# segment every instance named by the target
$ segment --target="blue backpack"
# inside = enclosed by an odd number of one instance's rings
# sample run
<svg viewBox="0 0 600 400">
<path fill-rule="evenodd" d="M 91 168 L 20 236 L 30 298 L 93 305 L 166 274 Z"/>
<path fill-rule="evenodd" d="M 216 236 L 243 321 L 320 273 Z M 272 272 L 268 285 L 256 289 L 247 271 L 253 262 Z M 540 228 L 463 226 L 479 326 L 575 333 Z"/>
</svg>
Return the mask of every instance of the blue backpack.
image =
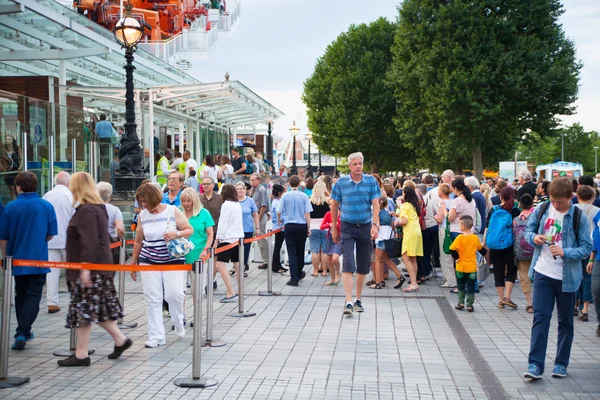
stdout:
<svg viewBox="0 0 600 400">
<path fill-rule="evenodd" d="M 496 205 L 493 209 L 486 236 L 486 246 L 490 249 L 499 250 L 508 248 L 513 246 L 513 219 L 511 213 L 503 209 Z"/>
</svg>

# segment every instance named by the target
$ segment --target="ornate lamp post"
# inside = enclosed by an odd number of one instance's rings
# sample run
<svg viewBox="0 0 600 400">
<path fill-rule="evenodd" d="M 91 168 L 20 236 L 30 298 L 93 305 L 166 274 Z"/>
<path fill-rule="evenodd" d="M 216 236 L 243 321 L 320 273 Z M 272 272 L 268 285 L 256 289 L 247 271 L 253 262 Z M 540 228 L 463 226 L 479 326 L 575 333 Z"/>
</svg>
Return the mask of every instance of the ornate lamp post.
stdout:
<svg viewBox="0 0 600 400">
<path fill-rule="evenodd" d="M 134 176 L 143 175 L 142 161 L 143 159 L 143 153 L 140 147 L 140 141 L 136 133 L 134 91 L 133 71 L 136 69 L 133 65 L 133 54 L 136 49 L 136 46 L 142 38 L 143 32 L 143 28 L 138 20 L 135 19 L 131 13 L 132 6 L 129 1 L 125 7 L 125 14 L 116 24 L 114 31 L 115 38 L 125 49 L 125 54 L 126 64 L 124 68 L 126 72 L 126 98 L 125 125 L 124 123 L 125 132 L 120 142 L 120 147 L 118 151 L 119 163 L 119 169 L 115 172 L 122 176 Z"/>
<path fill-rule="evenodd" d="M 320 176 L 321 176 L 322 172 L 321 156 L 321 152 L 319 148 L 318 157 L 318 166 L 317 175 Z"/>
<path fill-rule="evenodd" d="M 293 175 L 297 175 L 298 173 L 297 167 L 296 164 L 296 136 L 299 132 L 300 130 L 296 125 L 295 121 L 294 121 L 292 126 L 290 129 L 290 131 L 293 137 L 292 156 L 292 166 L 290 170 L 292 176 Z"/>
<path fill-rule="evenodd" d="M 267 160 L 272 167 L 273 165 L 273 148 L 272 127 L 273 120 L 268 118 L 267 122 L 267 134 L 268 132 L 267 140 L 266 153 L 267 151 L 266 158 Z"/>
</svg>

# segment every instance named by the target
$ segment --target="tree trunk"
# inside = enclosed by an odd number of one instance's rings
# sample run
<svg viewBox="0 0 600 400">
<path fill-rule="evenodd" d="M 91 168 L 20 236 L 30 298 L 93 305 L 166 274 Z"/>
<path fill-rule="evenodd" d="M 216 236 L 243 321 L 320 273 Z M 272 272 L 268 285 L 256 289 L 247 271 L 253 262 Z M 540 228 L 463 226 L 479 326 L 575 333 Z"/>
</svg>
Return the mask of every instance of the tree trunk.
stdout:
<svg viewBox="0 0 600 400">
<path fill-rule="evenodd" d="M 483 177 L 482 154 L 480 145 L 476 145 L 472 152 L 473 172 L 473 176 L 475 176 L 480 181 Z"/>
<path fill-rule="evenodd" d="M 370 172 L 371 174 L 380 172 L 379 171 L 380 167 L 379 163 L 375 162 L 371 162 L 370 165 Z"/>
</svg>

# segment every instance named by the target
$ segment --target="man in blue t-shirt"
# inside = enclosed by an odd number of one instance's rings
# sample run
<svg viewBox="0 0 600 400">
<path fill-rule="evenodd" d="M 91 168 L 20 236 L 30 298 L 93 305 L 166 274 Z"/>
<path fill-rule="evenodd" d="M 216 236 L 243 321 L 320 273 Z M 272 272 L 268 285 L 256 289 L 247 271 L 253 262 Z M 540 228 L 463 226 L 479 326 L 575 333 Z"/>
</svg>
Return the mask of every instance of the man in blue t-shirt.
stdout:
<svg viewBox="0 0 600 400">
<path fill-rule="evenodd" d="M 0 248 L 5 256 L 11 256 L 15 259 L 48 261 L 48 241 L 57 234 L 58 225 L 56 215 L 53 207 L 48 201 L 41 199 L 37 193 L 38 179 L 32 172 L 21 172 L 14 178 L 19 198 L 8 204 L 0 216 Z M 46 281 L 46 274 L 50 272 L 49 268 L 26 267 L 15 267 L 11 270 L 15 280 L 15 309 L 18 323 L 15 336 L 15 342 L 11 348 L 15 350 L 24 350 L 26 341 L 34 336 L 30 329 L 38 316 L 43 287 Z"/>
</svg>

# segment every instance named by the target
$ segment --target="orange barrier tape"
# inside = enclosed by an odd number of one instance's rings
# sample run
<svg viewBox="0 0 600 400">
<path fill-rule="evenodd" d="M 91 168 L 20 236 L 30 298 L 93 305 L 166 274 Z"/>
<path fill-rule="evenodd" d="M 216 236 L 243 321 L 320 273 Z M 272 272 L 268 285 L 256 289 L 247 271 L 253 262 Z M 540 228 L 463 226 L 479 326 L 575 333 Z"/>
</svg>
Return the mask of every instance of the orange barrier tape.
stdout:
<svg viewBox="0 0 600 400">
<path fill-rule="evenodd" d="M 220 247 L 215 250 L 215 254 L 218 254 L 224 252 L 237 246 L 238 246 L 239 242 L 235 242 L 228 245 L 221 247 Z"/>
<path fill-rule="evenodd" d="M 276 230 L 269 233 L 251 238 L 245 239 L 244 242 L 246 244 L 250 243 L 267 238 L 270 236 L 283 230 L 283 228 L 280 228 Z"/>
<path fill-rule="evenodd" d="M 116 242 L 111 244 L 110 243 L 110 248 L 112 249 L 116 248 L 121 247 L 121 242 Z"/>
<path fill-rule="evenodd" d="M 131 245 L 135 244 L 135 240 L 127 240 L 126 243 L 126 245 Z"/>
<path fill-rule="evenodd" d="M 80 270 L 113 271 L 128 271 L 132 272 L 139 271 L 145 272 L 150 271 L 192 271 L 192 264 L 175 264 L 153 265 L 128 265 L 106 264 L 77 263 L 61 262 L 38 261 L 30 260 L 13 260 L 13 267 L 28 267 L 51 268 L 74 269 Z"/>
</svg>

